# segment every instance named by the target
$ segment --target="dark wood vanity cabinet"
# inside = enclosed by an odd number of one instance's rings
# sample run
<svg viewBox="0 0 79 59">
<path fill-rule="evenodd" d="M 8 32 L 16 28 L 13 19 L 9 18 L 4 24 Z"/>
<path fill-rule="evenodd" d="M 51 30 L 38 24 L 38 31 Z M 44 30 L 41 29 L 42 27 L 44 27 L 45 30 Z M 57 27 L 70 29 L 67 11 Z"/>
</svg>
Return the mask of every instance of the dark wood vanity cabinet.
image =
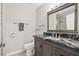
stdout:
<svg viewBox="0 0 79 59">
<path fill-rule="evenodd" d="M 54 49 L 53 51 L 54 48 L 49 44 L 41 39 L 37 38 L 36 40 L 35 38 L 35 55 L 38 56 L 52 56 L 54 52 L 53 53 Z"/>
<path fill-rule="evenodd" d="M 62 48 L 62 46 L 52 43 L 49 42 L 41 38 L 35 37 L 35 55 L 38 56 L 72 56 L 76 55 L 74 52 L 69 49 L 65 48 Z"/>
<path fill-rule="evenodd" d="M 42 56 L 42 51 L 43 47 L 42 49 L 43 45 L 42 42 L 38 40 L 36 40 L 35 45 L 35 55 L 40 56 Z"/>
<path fill-rule="evenodd" d="M 40 56 L 50 56 L 51 54 L 52 49 L 50 45 L 48 44 L 47 44 L 41 40 L 39 39 L 37 40 L 36 38 L 35 49 L 35 55 Z"/>
<path fill-rule="evenodd" d="M 55 56 L 72 56 L 74 55 L 70 53 L 66 51 L 65 51 L 62 49 L 57 49 L 56 47 L 55 52 Z"/>
<path fill-rule="evenodd" d="M 51 56 L 52 48 L 53 47 L 45 43 L 43 43 L 43 47 L 42 52 L 43 56 Z"/>
</svg>

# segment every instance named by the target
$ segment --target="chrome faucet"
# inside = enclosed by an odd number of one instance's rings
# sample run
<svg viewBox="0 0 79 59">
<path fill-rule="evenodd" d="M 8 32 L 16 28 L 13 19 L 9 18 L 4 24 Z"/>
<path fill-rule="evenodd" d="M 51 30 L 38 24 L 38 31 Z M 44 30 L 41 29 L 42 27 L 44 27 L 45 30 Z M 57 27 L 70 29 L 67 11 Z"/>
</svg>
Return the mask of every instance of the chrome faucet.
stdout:
<svg viewBox="0 0 79 59">
<path fill-rule="evenodd" d="M 55 33 L 54 32 L 53 37 L 60 38 L 60 33 Z"/>
<path fill-rule="evenodd" d="M 62 37 L 61 36 L 60 32 L 58 38 Z"/>
</svg>

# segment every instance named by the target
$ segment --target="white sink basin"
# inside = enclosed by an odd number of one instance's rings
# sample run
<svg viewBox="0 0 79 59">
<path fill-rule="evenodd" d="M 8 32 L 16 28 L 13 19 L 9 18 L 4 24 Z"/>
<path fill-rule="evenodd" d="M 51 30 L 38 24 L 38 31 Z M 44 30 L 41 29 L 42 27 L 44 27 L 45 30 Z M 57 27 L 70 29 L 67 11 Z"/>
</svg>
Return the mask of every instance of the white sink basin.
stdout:
<svg viewBox="0 0 79 59">
<path fill-rule="evenodd" d="M 65 39 L 63 40 L 67 43 L 69 43 L 74 46 L 79 48 L 79 42 L 74 40 L 73 41 Z"/>
<path fill-rule="evenodd" d="M 61 40 L 59 38 L 55 38 L 50 36 L 49 37 L 45 37 L 44 39 L 55 40 Z"/>
</svg>

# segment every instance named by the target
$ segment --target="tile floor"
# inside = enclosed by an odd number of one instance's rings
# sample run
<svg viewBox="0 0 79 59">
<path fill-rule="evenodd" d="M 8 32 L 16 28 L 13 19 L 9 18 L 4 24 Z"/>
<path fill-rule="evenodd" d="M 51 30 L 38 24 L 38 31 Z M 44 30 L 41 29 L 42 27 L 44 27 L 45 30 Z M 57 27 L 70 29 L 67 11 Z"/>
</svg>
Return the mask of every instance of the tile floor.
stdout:
<svg viewBox="0 0 79 59">
<path fill-rule="evenodd" d="M 24 50 L 24 52 L 14 55 L 12 56 L 26 56 L 26 52 Z"/>
</svg>

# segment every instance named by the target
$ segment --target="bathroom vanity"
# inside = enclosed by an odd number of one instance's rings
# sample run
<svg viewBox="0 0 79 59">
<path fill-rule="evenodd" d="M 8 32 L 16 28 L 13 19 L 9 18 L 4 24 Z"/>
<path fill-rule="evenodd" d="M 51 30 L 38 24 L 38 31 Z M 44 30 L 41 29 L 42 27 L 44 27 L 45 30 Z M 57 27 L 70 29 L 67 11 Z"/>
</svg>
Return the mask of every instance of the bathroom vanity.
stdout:
<svg viewBox="0 0 79 59">
<path fill-rule="evenodd" d="M 79 49 L 75 47 L 71 46 L 68 46 L 66 43 L 65 45 L 63 41 L 63 45 L 62 43 L 58 43 L 61 42 L 60 39 L 57 43 L 56 39 L 55 41 L 51 40 L 47 39 L 49 40 L 43 39 L 46 37 L 42 35 L 36 35 L 34 36 L 35 40 L 35 55 L 38 56 L 75 56 L 79 55 Z"/>
<path fill-rule="evenodd" d="M 73 38 L 76 39 L 76 38 L 73 37 L 72 39 L 70 37 L 68 38 L 67 39 L 65 34 L 64 37 L 65 38 L 57 38 L 57 35 L 55 39 L 54 35 L 53 37 L 51 36 L 52 37 L 47 36 L 47 37 L 44 35 L 36 35 L 34 36 L 35 42 L 35 55 L 40 56 L 77 56 L 78 55 L 79 57 L 79 41 L 78 41 L 72 40 Z M 48 12 L 47 13 L 47 32 L 55 33 L 59 33 L 59 36 L 61 33 L 65 33 L 69 34 L 67 33 L 76 34 L 78 33 L 77 26 L 77 8 L 78 8 L 76 3 L 68 3 L 66 4 L 65 4 L 55 9 Z M 78 39 L 79 40 L 79 36 L 77 39 Z"/>
</svg>

